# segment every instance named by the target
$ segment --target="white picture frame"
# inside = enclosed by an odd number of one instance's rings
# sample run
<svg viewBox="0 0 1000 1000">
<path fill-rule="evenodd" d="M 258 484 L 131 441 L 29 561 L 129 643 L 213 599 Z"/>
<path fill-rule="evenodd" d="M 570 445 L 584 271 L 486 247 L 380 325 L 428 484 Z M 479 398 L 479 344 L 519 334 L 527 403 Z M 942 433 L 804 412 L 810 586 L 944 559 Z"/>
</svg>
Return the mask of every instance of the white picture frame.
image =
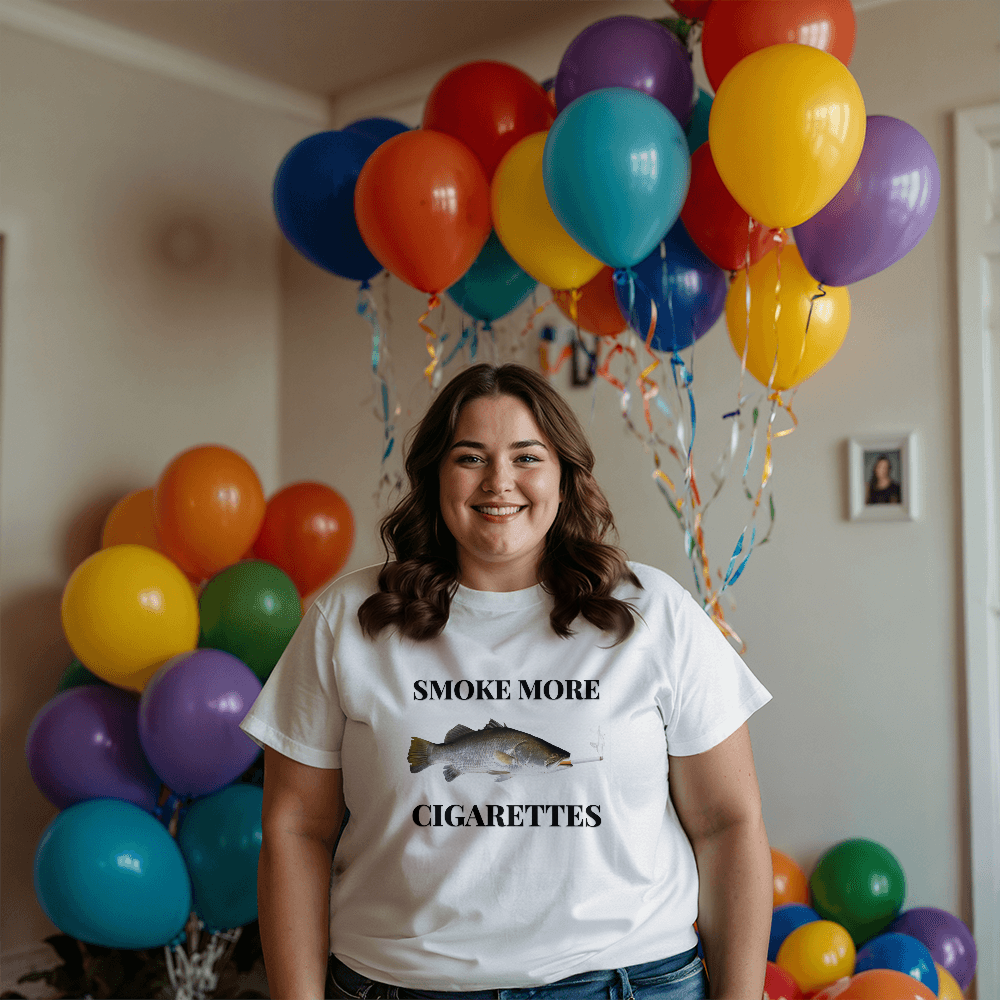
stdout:
<svg viewBox="0 0 1000 1000">
<path fill-rule="evenodd" d="M 901 434 L 890 433 L 850 438 L 848 443 L 849 491 L 849 517 L 851 521 L 912 521 L 918 519 L 920 513 L 919 494 L 919 461 L 917 433 L 912 431 Z M 887 465 L 889 474 L 887 481 L 885 474 Z"/>
</svg>

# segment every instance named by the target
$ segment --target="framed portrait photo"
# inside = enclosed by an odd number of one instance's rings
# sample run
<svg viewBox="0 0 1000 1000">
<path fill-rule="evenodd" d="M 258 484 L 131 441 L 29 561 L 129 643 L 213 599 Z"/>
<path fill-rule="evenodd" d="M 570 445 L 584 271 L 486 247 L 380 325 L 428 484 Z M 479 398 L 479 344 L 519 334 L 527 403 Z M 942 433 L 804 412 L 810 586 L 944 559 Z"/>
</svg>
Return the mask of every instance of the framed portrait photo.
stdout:
<svg viewBox="0 0 1000 1000">
<path fill-rule="evenodd" d="M 916 520 L 919 515 L 919 490 L 917 433 L 910 432 L 900 435 L 889 434 L 851 438 L 848 444 L 850 521 L 885 521 Z"/>
</svg>

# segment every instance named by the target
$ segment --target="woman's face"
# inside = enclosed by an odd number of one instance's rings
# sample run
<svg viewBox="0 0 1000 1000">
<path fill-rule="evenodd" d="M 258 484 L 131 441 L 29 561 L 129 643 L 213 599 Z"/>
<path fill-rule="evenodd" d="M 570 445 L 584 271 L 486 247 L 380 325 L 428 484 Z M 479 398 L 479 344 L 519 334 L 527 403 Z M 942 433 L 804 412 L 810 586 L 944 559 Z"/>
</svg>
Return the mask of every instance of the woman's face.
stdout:
<svg viewBox="0 0 1000 1000">
<path fill-rule="evenodd" d="M 520 400 L 506 396 L 475 398 L 461 409 L 454 437 L 438 471 L 442 518 L 456 540 L 461 582 L 472 589 L 491 591 L 510 591 L 534 586 L 548 531 L 554 521 L 562 498 L 560 491 L 561 469 L 558 455 L 538 426 L 530 410 Z"/>
<path fill-rule="evenodd" d="M 890 464 L 888 459 L 882 458 L 876 462 L 874 469 L 875 477 L 878 482 L 885 483 L 890 480 Z"/>
</svg>

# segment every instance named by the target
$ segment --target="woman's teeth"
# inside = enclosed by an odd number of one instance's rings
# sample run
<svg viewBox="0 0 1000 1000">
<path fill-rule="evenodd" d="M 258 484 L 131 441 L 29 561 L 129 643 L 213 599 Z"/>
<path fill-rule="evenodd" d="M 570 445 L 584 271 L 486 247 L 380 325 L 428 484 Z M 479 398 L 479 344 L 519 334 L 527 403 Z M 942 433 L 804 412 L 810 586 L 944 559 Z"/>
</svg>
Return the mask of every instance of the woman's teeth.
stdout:
<svg viewBox="0 0 1000 1000">
<path fill-rule="evenodd" d="M 504 516 L 518 512 L 522 508 L 518 506 L 492 507 L 484 506 L 476 506 L 475 509 L 479 512 L 493 516 Z"/>
</svg>

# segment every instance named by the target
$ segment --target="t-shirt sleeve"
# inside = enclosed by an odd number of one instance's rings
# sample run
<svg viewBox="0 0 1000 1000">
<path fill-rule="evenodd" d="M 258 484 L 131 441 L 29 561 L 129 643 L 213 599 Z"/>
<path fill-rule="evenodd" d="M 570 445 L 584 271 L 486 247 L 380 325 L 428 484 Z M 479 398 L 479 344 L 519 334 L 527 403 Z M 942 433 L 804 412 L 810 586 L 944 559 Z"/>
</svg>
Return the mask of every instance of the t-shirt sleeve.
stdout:
<svg viewBox="0 0 1000 1000">
<path fill-rule="evenodd" d="M 291 759 L 315 767 L 337 770 L 341 767 L 341 744 L 345 722 L 335 676 L 335 641 L 329 622 L 315 604 L 307 612 L 253 705 L 241 724 L 241 728 L 261 746 L 269 746 Z"/>
<path fill-rule="evenodd" d="M 695 755 L 713 748 L 735 732 L 750 716 L 771 699 L 771 695 L 753 674 L 707 614 L 689 595 L 685 595 L 679 606 L 676 620 L 672 692 L 665 723 L 668 753 L 675 756 Z"/>
</svg>

